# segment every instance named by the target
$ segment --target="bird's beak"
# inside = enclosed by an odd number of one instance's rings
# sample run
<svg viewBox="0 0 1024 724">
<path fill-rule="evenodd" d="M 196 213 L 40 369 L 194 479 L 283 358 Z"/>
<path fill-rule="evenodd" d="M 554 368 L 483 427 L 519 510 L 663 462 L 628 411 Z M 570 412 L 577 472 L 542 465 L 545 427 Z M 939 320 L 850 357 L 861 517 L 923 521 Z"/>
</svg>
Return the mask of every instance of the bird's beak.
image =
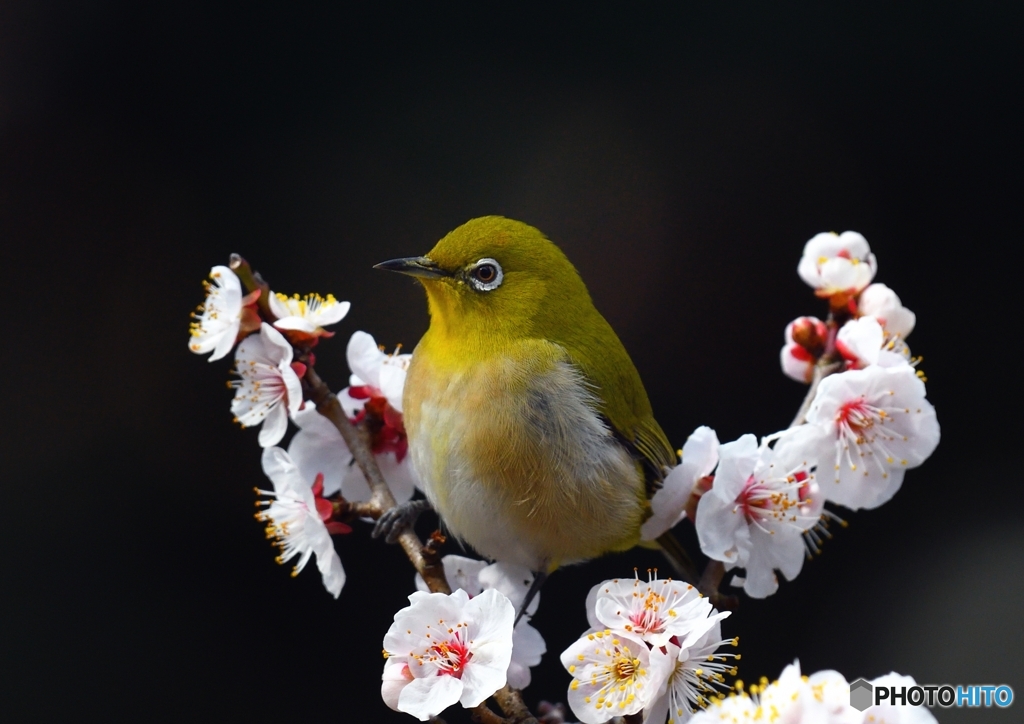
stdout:
<svg viewBox="0 0 1024 724">
<path fill-rule="evenodd" d="M 386 261 L 375 265 L 374 269 L 381 269 L 400 273 L 416 277 L 436 279 L 451 276 L 449 272 L 440 268 L 434 261 L 426 257 L 408 257 Z"/>
</svg>

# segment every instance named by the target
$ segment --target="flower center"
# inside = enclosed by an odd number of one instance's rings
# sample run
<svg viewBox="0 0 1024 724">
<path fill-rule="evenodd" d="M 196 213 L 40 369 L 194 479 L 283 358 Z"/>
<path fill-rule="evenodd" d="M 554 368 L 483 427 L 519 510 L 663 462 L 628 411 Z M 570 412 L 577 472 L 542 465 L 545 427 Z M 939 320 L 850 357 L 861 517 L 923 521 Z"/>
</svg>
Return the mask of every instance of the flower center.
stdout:
<svg viewBox="0 0 1024 724">
<path fill-rule="evenodd" d="M 840 426 L 845 426 L 858 435 L 873 426 L 879 417 L 879 413 L 884 413 L 869 405 L 861 397 L 845 403 L 840 407 L 836 415 L 836 423 Z"/>
<path fill-rule="evenodd" d="M 653 591 L 648 591 L 642 602 L 642 607 L 632 610 L 629 617 L 634 627 L 641 633 L 660 633 L 664 628 L 665 620 L 660 614 L 660 607 L 665 601 L 664 597 L 657 594 Z"/>
<path fill-rule="evenodd" d="M 439 673 L 460 678 L 466 665 L 472 658 L 472 654 L 461 638 L 462 631 L 458 630 L 451 639 L 433 645 L 429 651 L 431 658 L 439 664 Z"/>
<path fill-rule="evenodd" d="M 349 388 L 349 395 L 355 399 L 366 399 L 366 403 L 353 419 L 354 424 L 363 423 L 370 433 L 372 449 L 375 454 L 381 454 L 389 451 L 394 453 L 398 462 L 402 462 L 408 450 L 408 440 L 401 413 L 392 408 L 379 389 L 366 385 Z"/>
<path fill-rule="evenodd" d="M 612 666 L 615 678 L 620 682 L 627 683 L 631 683 L 636 675 L 640 665 L 639 659 L 629 657 L 620 654 L 615 660 Z"/>
<path fill-rule="evenodd" d="M 747 523 L 763 527 L 762 523 L 778 523 L 795 522 L 802 502 L 811 502 L 800 494 L 808 487 L 806 483 L 808 475 L 799 470 L 796 474 L 783 478 L 774 478 L 759 482 L 752 474 L 747 480 L 736 501 L 738 506 L 744 513 Z"/>
<path fill-rule="evenodd" d="M 755 479 L 754 475 L 750 475 L 745 483 L 737 501 L 743 511 L 748 523 L 754 522 L 765 517 L 766 511 L 771 507 L 772 497 L 769 490 Z"/>
<path fill-rule="evenodd" d="M 305 317 L 317 314 L 336 305 L 338 303 L 336 299 L 332 294 L 328 294 L 326 298 L 318 294 L 308 294 L 301 297 L 297 293 L 291 297 L 277 292 L 275 295 L 295 316 Z"/>
</svg>

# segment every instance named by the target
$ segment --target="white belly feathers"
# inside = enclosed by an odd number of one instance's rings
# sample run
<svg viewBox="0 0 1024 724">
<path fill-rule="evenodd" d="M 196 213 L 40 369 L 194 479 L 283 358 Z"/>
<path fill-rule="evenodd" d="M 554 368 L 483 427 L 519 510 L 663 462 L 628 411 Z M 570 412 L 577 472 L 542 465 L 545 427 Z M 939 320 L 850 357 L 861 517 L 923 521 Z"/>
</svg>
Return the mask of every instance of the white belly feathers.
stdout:
<svg viewBox="0 0 1024 724">
<path fill-rule="evenodd" d="M 518 361 L 497 359 L 445 380 L 431 378 L 430 393 L 419 400 L 419 408 L 409 418 L 410 455 L 430 500 L 450 532 L 488 558 L 516 563 L 534 570 L 585 559 L 635 543 L 641 520 L 644 489 L 640 470 L 598 415 L 596 401 L 576 367 L 565 361 Z"/>
</svg>

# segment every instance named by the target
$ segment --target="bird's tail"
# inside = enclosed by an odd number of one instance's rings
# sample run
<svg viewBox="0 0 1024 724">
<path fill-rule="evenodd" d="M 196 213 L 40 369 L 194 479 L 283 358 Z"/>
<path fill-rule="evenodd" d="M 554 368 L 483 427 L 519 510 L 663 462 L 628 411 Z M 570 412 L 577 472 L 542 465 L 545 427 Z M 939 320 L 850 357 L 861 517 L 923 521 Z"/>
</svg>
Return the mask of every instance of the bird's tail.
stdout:
<svg viewBox="0 0 1024 724">
<path fill-rule="evenodd" d="M 697 587 L 700 576 L 693 562 L 680 541 L 673 535 L 671 531 L 667 531 L 657 538 L 656 541 L 662 553 L 670 563 L 676 574 L 683 580 Z"/>
</svg>

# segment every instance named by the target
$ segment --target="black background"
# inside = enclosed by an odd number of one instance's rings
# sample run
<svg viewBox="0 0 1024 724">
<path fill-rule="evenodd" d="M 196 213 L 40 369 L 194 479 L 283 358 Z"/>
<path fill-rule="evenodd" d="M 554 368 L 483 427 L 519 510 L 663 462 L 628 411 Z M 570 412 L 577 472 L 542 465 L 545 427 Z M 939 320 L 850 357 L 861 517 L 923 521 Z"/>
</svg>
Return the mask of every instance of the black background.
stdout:
<svg viewBox="0 0 1024 724">
<path fill-rule="evenodd" d="M 241 251 L 283 292 L 330 291 L 354 304 L 335 341 L 321 345 L 319 369 L 336 388 L 345 385 L 344 340 L 357 328 L 411 348 L 428 323 L 422 292 L 406 280 L 369 269 L 378 260 L 423 253 L 443 234 L 474 215 L 503 214 L 536 225 L 564 248 L 635 359 L 665 430 L 677 445 L 699 424 L 710 424 L 725 441 L 747 432 L 766 434 L 787 424 L 803 393 L 777 369 L 783 326 L 794 316 L 824 311 L 794 272 L 804 241 L 820 230 L 864 232 L 879 260 L 879 275 L 919 317 L 910 345 L 921 355 L 944 435 L 937 452 L 884 508 L 847 516 L 851 523 L 800 576 L 766 601 L 745 600 L 724 631 L 741 636 L 742 678 L 773 676 L 798 656 L 806 672 L 835 667 L 851 679 L 895 670 L 932 683 L 1009 683 L 1024 694 L 1023 529 L 1020 522 L 1020 374 L 1012 346 L 1019 333 L 1021 162 L 1021 25 L 1014 4 L 725 4 L 635 9 L 356 9 L 337 3 L 4 3 L 0 7 L 0 265 L 3 292 L 2 583 L 0 710 L 12 721 L 65 721 L 73 712 L 131 721 L 402 721 L 379 701 L 380 641 L 413 582 L 399 551 L 369 540 L 365 528 L 337 543 L 350 579 L 338 602 L 325 593 L 313 569 L 291 580 L 252 519 L 252 486 L 262 481 L 255 431 L 235 430 L 228 410 L 227 361 L 210 365 L 186 351 L 187 319 L 208 268 Z M 563 699 L 568 681 L 556 655 L 585 628 L 584 596 L 591 583 L 659 563 L 651 553 L 635 552 L 560 572 L 547 584 L 536 620 L 550 647 L 526 698 Z M 1007 711 L 938 711 L 941 722 L 1013 721 L 1022 703 Z"/>
</svg>

